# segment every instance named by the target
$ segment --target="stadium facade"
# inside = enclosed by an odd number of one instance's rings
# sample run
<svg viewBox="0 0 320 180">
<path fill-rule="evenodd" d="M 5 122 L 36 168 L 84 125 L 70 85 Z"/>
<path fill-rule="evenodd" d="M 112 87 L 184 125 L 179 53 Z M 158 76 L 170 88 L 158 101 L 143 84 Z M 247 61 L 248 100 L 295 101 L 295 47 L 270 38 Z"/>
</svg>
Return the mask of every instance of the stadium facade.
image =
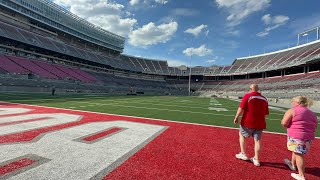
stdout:
<svg viewBox="0 0 320 180">
<path fill-rule="evenodd" d="M 0 69 L 1 91 L 14 91 L 23 86 L 25 91 L 34 91 L 47 92 L 54 86 L 62 92 L 77 92 L 128 93 L 142 92 L 149 94 L 184 94 L 188 92 L 189 67 L 184 66 L 178 67 L 170 67 L 166 61 L 138 57 L 122 54 L 125 42 L 125 38 L 105 30 L 94 25 L 47 0 L 0 0 Z M 293 88 L 305 93 L 317 94 L 320 78 L 320 40 L 290 48 L 260 55 L 238 58 L 229 66 L 191 67 L 191 87 L 192 91 L 210 94 L 217 94 L 240 95 L 247 89 L 247 84 L 253 82 L 261 84 L 263 89 L 273 97 L 289 97 L 296 92 L 287 92 Z"/>
</svg>

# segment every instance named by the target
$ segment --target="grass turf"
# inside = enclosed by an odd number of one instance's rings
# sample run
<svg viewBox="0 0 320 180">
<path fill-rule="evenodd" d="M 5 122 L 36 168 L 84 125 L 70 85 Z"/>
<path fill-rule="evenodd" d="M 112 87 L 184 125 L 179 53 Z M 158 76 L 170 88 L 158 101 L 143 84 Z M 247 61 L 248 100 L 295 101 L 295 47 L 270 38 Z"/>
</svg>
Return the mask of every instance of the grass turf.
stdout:
<svg viewBox="0 0 320 180">
<path fill-rule="evenodd" d="M 90 95 L 61 95 L 53 96 L 46 94 L 24 94 L 6 93 L 4 94 L 0 94 L 0 100 L 2 101 L 27 104 L 37 105 L 87 111 L 107 113 L 153 118 L 177 121 L 231 127 L 236 127 L 238 126 L 233 124 L 233 119 L 239 104 L 239 102 L 227 99 L 217 98 L 182 97 L 172 96 L 112 96 Z M 280 122 L 286 109 L 281 108 L 277 110 L 270 109 L 270 114 L 267 118 L 267 131 L 284 133 L 287 131 L 281 126 Z M 214 108 L 224 108 L 226 111 L 209 110 L 209 107 Z M 320 128 L 317 129 L 317 137 L 320 137 Z"/>
</svg>

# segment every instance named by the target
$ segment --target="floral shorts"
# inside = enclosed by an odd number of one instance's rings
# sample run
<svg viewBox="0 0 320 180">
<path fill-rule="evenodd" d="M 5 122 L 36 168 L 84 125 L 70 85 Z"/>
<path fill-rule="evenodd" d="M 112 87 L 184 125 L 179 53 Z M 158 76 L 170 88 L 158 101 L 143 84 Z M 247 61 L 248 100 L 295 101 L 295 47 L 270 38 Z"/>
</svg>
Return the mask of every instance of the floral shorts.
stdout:
<svg viewBox="0 0 320 180">
<path fill-rule="evenodd" d="M 310 149 L 310 145 L 311 147 L 312 140 L 300 141 L 302 140 L 295 139 L 289 136 L 288 135 L 287 142 L 287 146 L 288 150 L 293 152 L 301 154 L 306 154 Z"/>
</svg>

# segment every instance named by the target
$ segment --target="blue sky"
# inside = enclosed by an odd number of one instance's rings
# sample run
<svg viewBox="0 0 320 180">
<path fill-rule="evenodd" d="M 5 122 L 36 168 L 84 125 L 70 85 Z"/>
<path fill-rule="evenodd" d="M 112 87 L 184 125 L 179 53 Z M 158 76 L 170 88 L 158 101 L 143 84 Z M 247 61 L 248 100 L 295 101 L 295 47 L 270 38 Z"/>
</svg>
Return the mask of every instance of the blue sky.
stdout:
<svg viewBox="0 0 320 180">
<path fill-rule="evenodd" d="M 105 0 L 52 0 L 56 3 L 67 8 L 72 12 L 90 22 L 110 31 L 126 37 L 126 45 L 124 51 L 125 54 L 144 57 L 154 59 L 167 60 L 170 66 L 188 65 L 191 58 L 192 66 L 229 65 L 238 57 L 260 54 L 265 52 L 269 52 L 297 45 L 297 34 L 310 28 L 320 26 L 320 1 L 316 0 L 194 0 L 119 0 L 115 1 Z M 302 38 L 300 42 L 305 43 L 316 39 L 315 33 L 310 33 Z"/>
</svg>

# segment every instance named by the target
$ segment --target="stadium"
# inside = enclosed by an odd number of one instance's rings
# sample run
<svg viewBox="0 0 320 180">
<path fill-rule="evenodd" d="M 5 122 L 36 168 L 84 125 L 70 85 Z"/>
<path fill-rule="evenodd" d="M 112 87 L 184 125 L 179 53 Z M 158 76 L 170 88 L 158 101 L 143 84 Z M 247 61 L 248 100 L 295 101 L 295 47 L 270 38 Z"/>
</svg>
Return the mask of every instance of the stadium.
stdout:
<svg viewBox="0 0 320 180">
<path fill-rule="evenodd" d="M 169 66 L 168 61 L 124 54 L 126 38 L 92 24 L 51 1 L 45 0 L 0 0 L 0 145 L 0 179 L 168 179 L 290 179 L 290 171 L 283 163 L 283 159 L 290 155 L 286 148 L 286 129 L 281 126 L 281 120 L 285 111 L 291 107 L 291 99 L 298 95 L 305 95 L 314 100 L 313 109 L 319 117 L 320 110 L 320 50 L 319 27 L 300 33 L 298 39 L 311 31 L 317 34 L 316 40 L 284 49 L 235 59 L 231 65 L 193 66 Z M 263 142 L 265 144 L 261 166 L 252 170 L 251 163 L 236 160 L 233 155 L 238 153 L 238 126 L 233 124 L 233 119 L 239 106 L 239 102 L 252 83 L 258 84 L 269 101 L 270 114 L 267 118 L 267 127 Z M 306 179 L 320 179 L 320 142 L 317 138 L 312 145 L 312 152 L 307 157 Z M 315 136 L 320 137 L 319 127 Z M 214 139 L 218 135 L 222 137 Z"/>
</svg>

